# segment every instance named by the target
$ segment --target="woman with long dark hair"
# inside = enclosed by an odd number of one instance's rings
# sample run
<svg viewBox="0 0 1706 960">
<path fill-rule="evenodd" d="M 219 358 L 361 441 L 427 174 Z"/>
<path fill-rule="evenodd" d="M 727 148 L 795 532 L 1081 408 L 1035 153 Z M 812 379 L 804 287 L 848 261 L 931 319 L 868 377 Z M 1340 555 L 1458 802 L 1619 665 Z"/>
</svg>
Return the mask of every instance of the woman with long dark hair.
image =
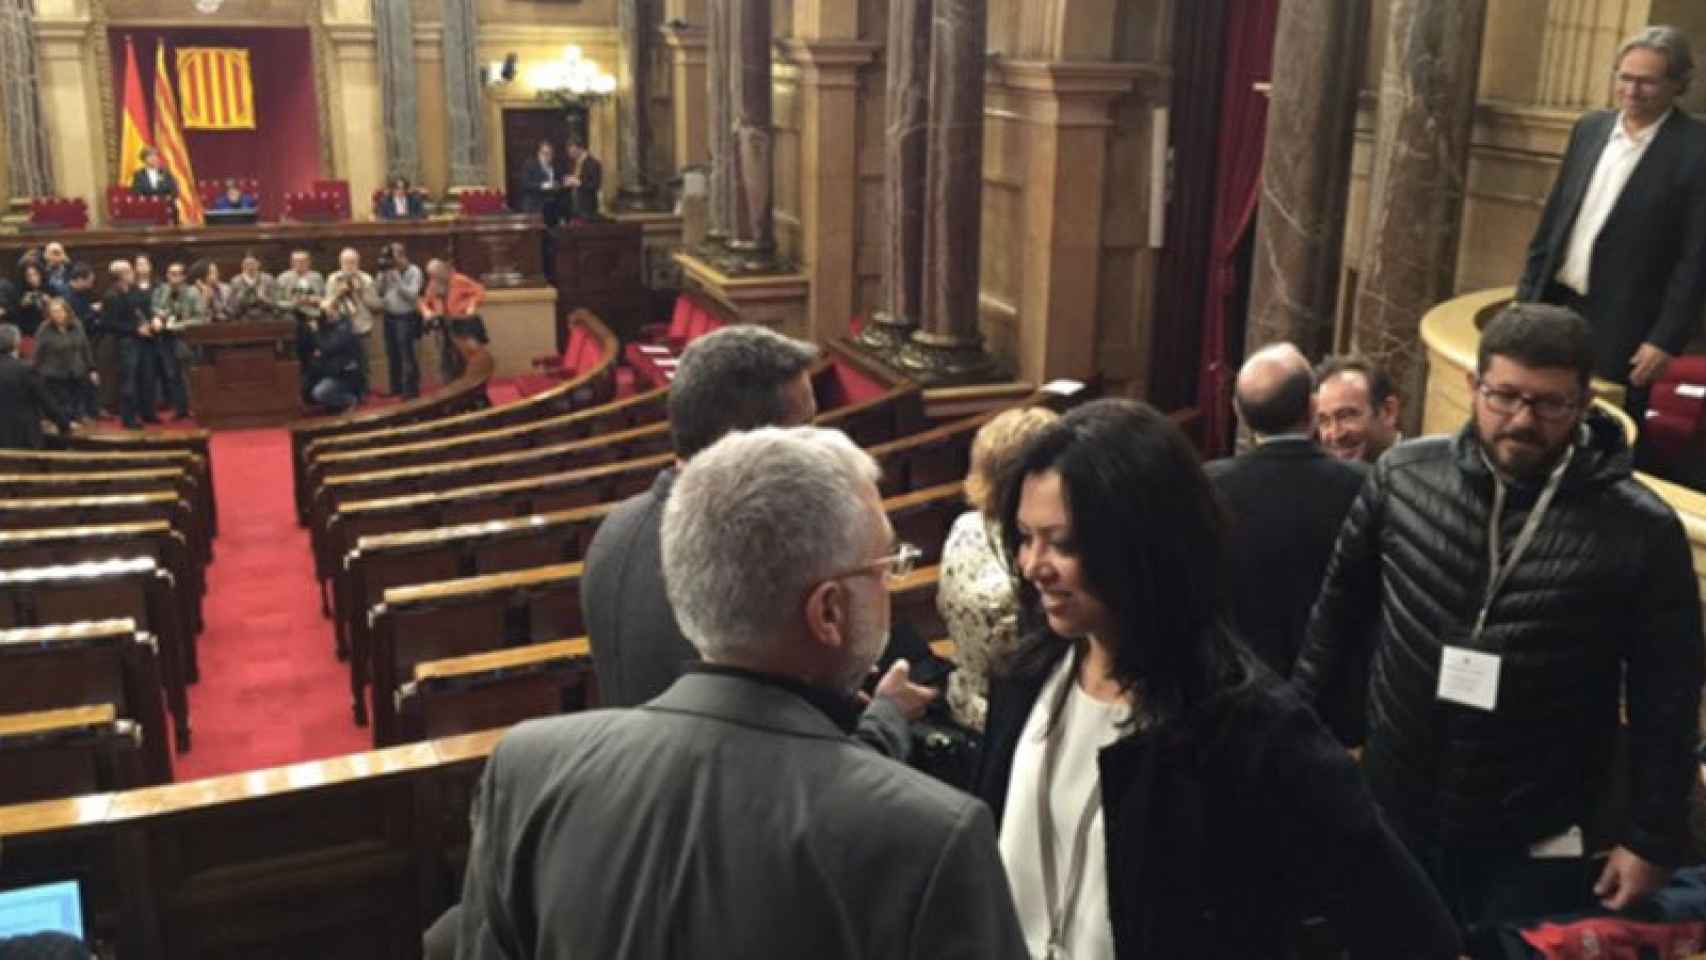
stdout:
<svg viewBox="0 0 1706 960">
<path fill-rule="evenodd" d="M 1001 852 L 1030 949 L 1039 959 L 1291 957 L 1306 919 L 1322 916 L 1353 957 L 1456 958 L 1459 937 L 1436 893 L 1383 821 L 1351 759 L 1303 704 L 1249 653 L 1226 626 L 1220 510 L 1193 448 L 1176 426 L 1152 408 L 1128 400 L 1086 404 L 1033 437 L 1003 479 L 1000 501 L 1005 548 L 1019 577 L 1019 627 L 1026 639 L 1008 674 L 992 681 L 980 791 L 999 818 Z"/>
</svg>

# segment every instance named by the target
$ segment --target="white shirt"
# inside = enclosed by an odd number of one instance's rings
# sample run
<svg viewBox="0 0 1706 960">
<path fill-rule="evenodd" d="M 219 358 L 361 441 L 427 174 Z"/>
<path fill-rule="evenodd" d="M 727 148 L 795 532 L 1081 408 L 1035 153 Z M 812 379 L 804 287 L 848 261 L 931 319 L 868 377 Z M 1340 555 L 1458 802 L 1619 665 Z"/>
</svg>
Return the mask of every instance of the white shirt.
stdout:
<svg viewBox="0 0 1706 960">
<path fill-rule="evenodd" d="M 1622 113 L 1617 117 L 1612 131 L 1598 160 L 1570 233 L 1563 260 L 1555 276 L 1557 282 L 1585 296 L 1590 292 L 1590 271 L 1594 244 L 1638 164 L 1673 110 L 1668 110 L 1659 119 L 1636 134 L 1629 134 Z"/>
<path fill-rule="evenodd" d="M 1041 777 L 1045 731 L 1062 683 L 1071 686 L 1063 711 L 1049 813 L 1054 827 L 1057 886 L 1064 910 L 1073 842 L 1088 796 L 1100 790 L 1097 753 L 1126 731 L 1119 725 L 1130 714 L 1129 705 L 1103 703 L 1086 694 L 1073 676 L 1073 657 L 1066 656 L 1037 698 L 1015 752 L 998 847 L 1008 875 L 1027 948 L 1033 957 L 1044 957 L 1048 943 L 1049 917 L 1040 864 L 1038 781 Z M 1115 955 L 1108 901 L 1104 819 L 1100 803 L 1096 805 L 1089 831 L 1083 874 L 1075 903 L 1071 907 L 1065 950 L 1070 960 L 1113 960 Z"/>
</svg>

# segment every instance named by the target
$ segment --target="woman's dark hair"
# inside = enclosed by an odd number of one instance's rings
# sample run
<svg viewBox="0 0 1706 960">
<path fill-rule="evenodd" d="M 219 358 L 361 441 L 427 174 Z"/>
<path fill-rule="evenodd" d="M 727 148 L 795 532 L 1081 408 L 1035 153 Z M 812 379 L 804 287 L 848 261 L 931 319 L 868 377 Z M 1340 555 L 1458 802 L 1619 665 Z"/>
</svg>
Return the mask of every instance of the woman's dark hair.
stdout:
<svg viewBox="0 0 1706 960">
<path fill-rule="evenodd" d="M 199 283 L 205 280 L 210 268 L 216 264 L 211 258 L 199 258 L 189 265 L 187 276 L 190 281 Z"/>
<path fill-rule="evenodd" d="M 1226 628 L 1223 516 L 1196 452 L 1180 429 L 1150 405 L 1128 400 L 1100 400 L 1077 408 L 1033 437 L 1003 476 L 999 501 L 1005 553 L 1015 561 L 1020 542 L 1017 519 L 1025 478 L 1052 470 L 1058 473 L 1071 518 L 1071 537 L 1089 591 L 1108 608 L 1118 627 L 1113 645 L 1113 678 L 1136 699 L 1140 718 L 1161 723 L 1181 719 L 1214 696 L 1245 683 L 1251 675 L 1251 656 Z M 1048 629 L 1035 586 L 1021 580 L 1018 591 L 1020 629 L 1027 639 L 1014 668 L 1035 669 L 1066 641 Z"/>
<path fill-rule="evenodd" d="M 31 270 L 36 272 L 35 286 L 45 285 L 46 279 L 46 271 L 41 262 L 32 258 L 24 261 L 21 267 L 20 280 L 25 284 L 31 284 L 30 275 Z"/>
</svg>

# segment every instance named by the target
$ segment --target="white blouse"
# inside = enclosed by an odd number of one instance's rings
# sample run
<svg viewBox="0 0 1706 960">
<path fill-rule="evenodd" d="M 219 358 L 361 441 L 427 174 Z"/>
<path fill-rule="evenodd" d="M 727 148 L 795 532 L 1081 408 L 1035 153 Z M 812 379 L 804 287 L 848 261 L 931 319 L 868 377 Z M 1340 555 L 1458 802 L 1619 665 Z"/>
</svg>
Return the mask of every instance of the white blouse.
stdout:
<svg viewBox="0 0 1706 960">
<path fill-rule="evenodd" d="M 1045 736 L 1050 715 L 1063 682 L 1070 685 L 1059 728 L 1056 765 L 1048 803 L 1055 839 L 1054 848 L 1059 895 L 1064 900 L 1069 885 L 1073 842 L 1089 797 L 1100 790 L 1097 754 L 1126 731 L 1121 725 L 1130 716 L 1129 704 L 1100 702 L 1083 691 L 1073 672 L 1074 657 L 1068 655 L 1044 686 L 1027 720 L 1014 757 L 999 840 L 1000 855 L 1005 865 L 1029 952 L 1036 958 L 1044 958 L 1049 936 L 1049 916 L 1040 862 L 1038 782 L 1042 774 Z M 1078 893 L 1070 911 L 1064 952 L 1070 960 L 1111 960 L 1115 956 L 1108 902 L 1104 820 L 1100 803 L 1094 805 Z"/>
</svg>

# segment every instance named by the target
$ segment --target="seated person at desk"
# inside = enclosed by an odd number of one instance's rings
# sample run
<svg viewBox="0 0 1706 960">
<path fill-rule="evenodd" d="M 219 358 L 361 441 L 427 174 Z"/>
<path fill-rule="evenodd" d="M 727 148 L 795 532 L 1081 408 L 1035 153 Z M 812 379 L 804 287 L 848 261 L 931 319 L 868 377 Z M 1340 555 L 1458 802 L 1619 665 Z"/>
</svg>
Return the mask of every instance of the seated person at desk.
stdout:
<svg viewBox="0 0 1706 960">
<path fill-rule="evenodd" d="M 242 191 L 233 177 L 225 180 L 225 188 L 216 198 L 211 209 L 218 211 L 253 211 L 257 206 L 256 198 L 252 195 Z"/>
<path fill-rule="evenodd" d="M 306 363 L 308 400 L 334 414 L 345 413 L 358 403 L 363 386 L 361 345 L 345 315 L 334 310 L 317 319 L 310 319 L 305 323 L 311 344 Z"/>
<path fill-rule="evenodd" d="M 260 269 L 260 260 L 252 253 L 246 253 L 241 263 L 240 270 L 226 286 L 229 314 L 232 319 L 260 321 L 273 319 L 273 313 L 278 307 L 277 300 L 278 296 L 274 279 Z"/>
<path fill-rule="evenodd" d="M 183 371 L 190 358 L 190 348 L 178 336 L 187 327 L 205 325 L 208 321 L 207 306 L 194 284 L 188 282 L 186 269 L 183 264 L 174 262 L 167 266 L 167 284 L 155 288 L 151 298 L 151 322 L 158 380 L 180 420 L 189 416 L 188 392 Z"/>
<path fill-rule="evenodd" d="M 133 176 L 130 188 L 132 193 L 140 196 L 161 197 L 169 200 L 177 198 L 179 188 L 171 172 L 163 167 L 161 155 L 158 150 L 152 147 L 146 147 L 140 152 L 143 165 Z"/>
<path fill-rule="evenodd" d="M 409 219 L 425 219 L 424 205 L 420 194 L 411 190 L 409 182 L 406 178 L 396 177 L 390 183 L 388 190 L 381 198 L 377 212 L 380 219 L 392 220 Z"/>
<path fill-rule="evenodd" d="M 464 274 L 457 272 L 449 261 L 434 258 L 427 263 L 427 286 L 420 300 L 420 311 L 428 329 L 437 329 L 440 335 L 441 357 L 441 373 L 446 384 L 461 374 L 466 364 L 456 341 L 471 338 L 483 343 L 487 340 L 483 325 L 478 314 L 485 292 L 483 285 Z"/>
<path fill-rule="evenodd" d="M 596 220 L 599 215 L 599 194 L 602 183 L 602 168 L 600 162 L 590 154 L 583 142 L 571 140 L 568 146 L 570 169 L 562 184 L 569 190 L 568 214 L 573 220 Z"/>
</svg>

